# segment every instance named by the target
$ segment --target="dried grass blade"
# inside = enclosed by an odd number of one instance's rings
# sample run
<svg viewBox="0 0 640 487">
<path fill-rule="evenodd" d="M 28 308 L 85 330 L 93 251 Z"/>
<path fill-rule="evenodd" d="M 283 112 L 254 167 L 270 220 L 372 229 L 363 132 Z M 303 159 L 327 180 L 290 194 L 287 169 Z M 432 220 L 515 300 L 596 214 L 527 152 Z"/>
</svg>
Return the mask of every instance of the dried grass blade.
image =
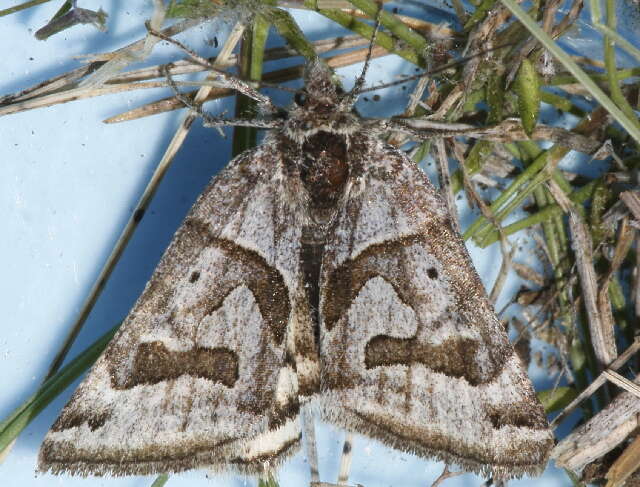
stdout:
<svg viewBox="0 0 640 487">
<path fill-rule="evenodd" d="M 640 467 L 640 436 L 637 436 L 630 445 L 627 446 L 624 451 L 615 461 L 611 466 L 605 476 L 608 480 L 606 487 L 621 487 L 627 479 Z"/>
<path fill-rule="evenodd" d="M 574 411 L 581 402 L 592 395 L 601 385 L 605 383 L 606 379 L 604 375 L 602 373 L 568 405 L 564 409 L 552 422 L 550 426 L 555 427 L 559 424 L 572 412 Z M 608 370 L 611 371 L 616 371 L 630 359 L 640 348 L 640 338 L 637 338 L 616 360 L 609 365 Z"/>
<path fill-rule="evenodd" d="M 128 111 L 120 113 L 103 121 L 106 123 L 117 123 L 136 119 L 177 109 L 185 106 L 174 96 L 154 101 Z M 269 83 L 282 83 L 300 78 L 304 70 L 304 65 L 298 65 L 265 73 L 263 77 L 263 81 Z M 367 49 L 363 49 L 337 55 L 326 59 L 327 64 L 333 68 L 338 68 L 354 64 L 363 61 L 367 53 Z M 206 101 L 208 101 L 234 95 L 235 91 L 225 88 L 212 88 Z M 372 59 L 389 54 L 384 48 L 374 47 L 372 54 Z M 195 91 L 182 93 L 185 98 L 193 98 Z"/>
<path fill-rule="evenodd" d="M 602 319 L 602 309 L 599 305 L 598 298 L 598 288 L 593 260 L 593 243 L 587 226 L 573 204 L 554 181 L 548 181 L 549 189 L 556 200 L 569 215 L 569 223 L 572 239 L 572 245 L 575 255 L 583 298 L 589 322 L 590 334 L 595 356 L 599 366 L 602 369 L 616 358 L 617 354 L 613 325 L 611 321 Z"/>
<path fill-rule="evenodd" d="M 566 437 L 552 450 L 551 458 L 555 459 L 557 465 L 575 471 L 581 470 L 584 466 L 609 452 L 623 441 L 640 426 L 638 419 L 640 412 L 640 402 L 636 396 L 628 392 L 624 392 L 618 396 L 603 410 L 579 427 Z M 640 374 L 635 379 L 635 383 L 640 383 Z"/>
</svg>

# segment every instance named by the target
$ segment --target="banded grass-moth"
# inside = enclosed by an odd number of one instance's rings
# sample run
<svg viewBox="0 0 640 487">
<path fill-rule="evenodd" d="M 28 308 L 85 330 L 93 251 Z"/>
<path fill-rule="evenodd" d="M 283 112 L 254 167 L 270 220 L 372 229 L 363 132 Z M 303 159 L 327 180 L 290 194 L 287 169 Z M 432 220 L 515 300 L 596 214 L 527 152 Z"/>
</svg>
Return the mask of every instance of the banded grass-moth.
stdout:
<svg viewBox="0 0 640 487">
<path fill-rule="evenodd" d="M 362 119 L 352 109 L 355 96 L 341 93 L 321 61 L 309 65 L 304 93 L 287 112 L 271 110 L 259 126 L 272 129 L 261 145 L 238 156 L 205 189 L 175 236 L 144 291 L 117 334 L 51 428 L 41 448 L 38 470 L 86 475 L 150 474 L 200 468 L 260 475 L 275 468 L 299 448 L 301 439 L 300 408 L 317 413 L 321 419 L 407 452 L 460 465 L 464 469 L 503 479 L 541 472 L 553 442 L 544 411 L 490 303 L 440 195 L 405 153 L 383 143 L 378 136 L 390 127 L 389 121 Z"/>
</svg>

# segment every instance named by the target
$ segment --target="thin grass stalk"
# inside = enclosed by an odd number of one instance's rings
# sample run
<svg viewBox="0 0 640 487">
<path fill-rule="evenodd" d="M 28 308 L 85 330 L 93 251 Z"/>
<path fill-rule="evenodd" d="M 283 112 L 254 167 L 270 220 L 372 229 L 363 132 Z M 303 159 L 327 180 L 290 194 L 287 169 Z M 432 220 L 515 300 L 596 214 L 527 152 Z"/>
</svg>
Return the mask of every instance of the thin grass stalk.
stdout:
<svg viewBox="0 0 640 487">
<path fill-rule="evenodd" d="M 120 325 L 117 325 L 102 336 L 80 354 L 43 383 L 37 391 L 0 423 L 0 452 L 4 451 L 43 409 L 93 364 L 114 336 Z"/>
<path fill-rule="evenodd" d="M 239 62 L 240 78 L 254 81 L 260 81 L 262 77 L 265 47 L 270 24 L 264 17 L 257 15 L 251 27 L 245 31 L 244 39 L 241 44 Z M 232 143 L 232 158 L 249 148 L 255 147 L 257 140 L 257 129 L 253 127 L 234 127 L 234 133 Z M 241 94 L 236 95 L 236 118 L 251 118 L 258 108 L 257 102 Z"/>
<path fill-rule="evenodd" d="M 32 1 L 25 2 L 16 6 L 11 7 L 6 9 L 0 10 L 0 17 L 1 17 L 15 13 L 44 3 L 47 3 L 52 0 L 30 0 Z"/>
<path fill-rule="evenodd" d="M 627 131 L 631 137 L 635 139 L 636 143 L 640 143 L 640 126 L 638 126 L 637 117 L 630 118 L 622 111 L 617 106 L 591 79 L 553 40 L 550 36 L 543 31 L 531 17 L 513 0 L 500 0 L 525 26 L 533 36 L 537 38 L 550 53 L 559 60 L 562 64 L 612 116 Z"/>
<path fill-rule="evenodd" d="M 608 82 L 609 91 L 613 101 L 626 115 L 631 120 L 640 128 L 640 124 L 636 115 L 633 109 L 626 99 L 620 87 L 617 75 L 615 44 L 615 39 L 606 34 L 603 41 L 605 66 Z M 606 9 L 607 25 L 609 28 L 615 31 L 617 21 L 615 4 L 614 0 L 605 0 Z M 636 141 L 638 145 L 640 142 Z"/>
</svg>

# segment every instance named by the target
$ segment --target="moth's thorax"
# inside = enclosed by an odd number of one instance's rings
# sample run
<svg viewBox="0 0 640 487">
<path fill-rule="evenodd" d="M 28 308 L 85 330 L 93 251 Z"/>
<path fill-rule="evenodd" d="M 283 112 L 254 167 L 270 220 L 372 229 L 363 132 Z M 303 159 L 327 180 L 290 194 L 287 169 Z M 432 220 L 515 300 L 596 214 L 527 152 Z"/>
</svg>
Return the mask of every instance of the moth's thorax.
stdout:
<svg viewBox="0 0 640 487">
<path fill-rule="evenodd" d="M 294 106 L 289 109 L 285 123 L 279 134 L 281 151 L 284 157 L 289 177 L 300 180 L 294 186 L 304 188 L 305 196 L 299 200 L 305 202 L 303 211 L 313 225 L 325 226 L 330 223 L 338 208 L 342 199 L 362 173 L 361 155 L 367 152 L 354 150 L 355 145 L 361 148 L 371 137 L 363 131 L 361 120 L 353 108 L 353 97 L 340 89 L 333 79 L 331 71 L 320 61 L 310 65 L 305 76 L 305 90 L 296 96 Z"/>
<path fill-rule="evenodd" d="M 306 194 L 304 200 L 306 206 L 303 211 L 309 216 L 312 223 L 322 226 L 330 223 L 354 180 L 358 179 L 362 173 L 362 163 L 357 151 L 351 150 L 354 144 L 358 145 L 362 143 L 362 139 L 368 139 L 365 135 L 361 134 L 350 135 L 328 131 L 318 131 L 306 137 L 302 141 L 291 139 L 285 132 L 281 139 L 281 143 L 289 177 L 299 179 L 299 185 Z"/>
<path fill-rule="evenodd" d="M 347 143 L 344 136 L 327 132 L 318 132 L 304 142 L 301 147 L 300 177 L 311 198 L 312 206 L 320 210 L 328 210 L 334 207 L 342 195 L 350 173 L 350 168 L 348 162 Z"/>
<path fill-rule="evenodd" d="M 284 125 L 283 133 L 292 140 L 301 143 L 319 132 L 326 132 L 348 136 L 353 135 L 361 129 L 361 125 L 358 116 L 349 109 L 345 108 L 337 97 L 332 98 L 308 99 L 303 106 L 297 106 L 292 108 Z"/>
</svg>

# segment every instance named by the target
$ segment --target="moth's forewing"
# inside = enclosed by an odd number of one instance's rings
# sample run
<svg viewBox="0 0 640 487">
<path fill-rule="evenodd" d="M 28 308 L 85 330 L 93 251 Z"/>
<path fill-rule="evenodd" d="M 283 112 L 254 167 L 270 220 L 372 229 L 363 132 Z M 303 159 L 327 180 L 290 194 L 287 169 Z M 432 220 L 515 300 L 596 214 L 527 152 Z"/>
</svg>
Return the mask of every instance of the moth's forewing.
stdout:
<svg viewBox="0 0 640 487">
<path fill-rule="evenodd" d="M 350 166 L 362 168 L 354 187 L 363 188 L 344 197 L 330 231 L 323 257 L 320 285 L 320 349 L 322 380 L 321 411 L 325 420 L 378 439 L 394 448 L 460 465 L 464 469 L 503 478 L 539 473 L 545 467 L 553 439 L 546 416 L 474 269 L 461 237 L 454 229 L 444 201 L 421 171 L 400 151 L 362 134 L 359 143 L 367 147 L 366 154 L 349 152 L 354 161 Z"/>
<path fill-rule="evenodd" d="M 214 179 L 195 204 L 166 251 L 147 286 L 111 343 L 85 378 L 45 438 L 39 457 L 39 470 L 77 474 L 116 475 L 147 474 L 207 467 L 256 474 L 297 450 L 300 439 L 297 386 L 294 364 L 287 362 L 287 346 L 290 321 L 309 322 L 308 309 L 298 303 L 305 296 L 298 260 L 301 224 L 283 199 L 288 194 L 273 151 L 266 145 L 240 155 Z"/>
</svg>

